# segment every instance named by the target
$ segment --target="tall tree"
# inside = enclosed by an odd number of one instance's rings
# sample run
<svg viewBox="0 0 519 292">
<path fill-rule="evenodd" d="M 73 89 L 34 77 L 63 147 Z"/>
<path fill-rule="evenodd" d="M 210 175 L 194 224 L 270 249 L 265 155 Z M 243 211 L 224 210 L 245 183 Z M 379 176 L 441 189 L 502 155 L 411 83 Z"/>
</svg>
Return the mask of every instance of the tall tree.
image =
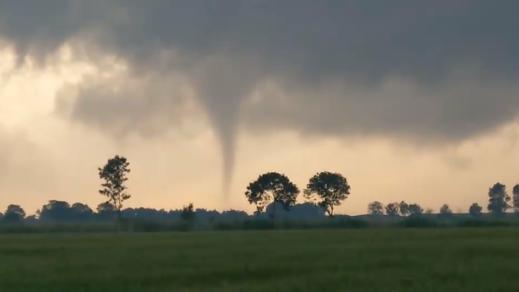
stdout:
<svg viewBox="0 0 519 292">
<path fill-rule="evenodd" d="M 494 215 L 499 216 L 504 214 L 509 207 L 510 196 L 506 193 L 506 185 L 499 183 L 494 184 L 489 190 L 489 203 L 487 207 L 490 212 Z"/>
<path fill-rule="evenodd" d="M 516 184 L 513 189 L 513 203 L 514 211 L 517 213 L 519 213 L 519 184 Z"/>
<path fill-rule="evenodd" d="M 271 172 L 260 175 L 256 181 L 250 183 L 246 190 L 245 195 L 250 203 L 256 205 L 258 213 L 261 213 L 265 207 L 267 205 L 272 201 L 279 203 L 287 210 L 295 204 L 297 196 L 300 192 L 297 186 L 290 181 L 285 175 L 275 172 Z"/>
<path fill-rule="evenodd" d="M 482 207 L 477 203 L 473 203 L 469 208 L 469 214 L 474 217 L 480 217 L 482 214 Z"/>
<path fill-rule="evenodd" d="M 304 192 L 307 199 L 312 199 L 317 198 L 319 206 L 323 207 L 329 216 L 333 216 L 334 211 L 334 207 L 340 205 L 342 201 L 346 199 L 350 193 L 351 188 L 345 177 L 338 173 L 326 172 L 319 172 L 310 179 L 306 189 Z"/>
<path fill-rule="evenodd" d="M 102 187 L 99 191 L 99 193 L 107 197 L 108 201 L 107 202 L 113 205 L 119 218 L 121 217 L 121 210 L 123 206 L 123 202 L 132 196 L 126 192 L 127 188 L 125 184 L 128 179 L 126 175 L 130 172 L 129 163 L 125 157 L 116 155 L 114 158 L 108 160 L 105 166 L 99 169 L 99 177 L 103 180 Z"/>
<path fill-rule="evenodd" d="M 375 201 L 368 204 L 368 214 L 371 215 L 376 216 L 380 216 L 384 214 L 384 207 L 382 203 L 378 201 Z"/>
<path fill-rule="evenodd" d="M 390 216 L 398 216 L 399 214 L 399 203 L 395 202 L 394 202 L 386 205 L 385 210 L 386 210 L 386 214 Z"/>
</svg>

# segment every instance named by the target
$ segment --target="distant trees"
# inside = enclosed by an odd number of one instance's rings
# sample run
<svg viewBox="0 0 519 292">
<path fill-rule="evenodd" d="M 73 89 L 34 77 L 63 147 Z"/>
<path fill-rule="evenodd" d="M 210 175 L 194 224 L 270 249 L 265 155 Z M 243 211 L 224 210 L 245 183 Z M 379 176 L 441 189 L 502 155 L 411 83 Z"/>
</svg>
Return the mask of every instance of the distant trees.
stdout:
<svg viewBox="0 0 519 292">
<path fill-rule="evenodd" d="M 399 208 L 399 203 L 395 202 L 394 202 L 386 205 L 385 210 L 387 215 L 390 216 L 398 216 L 400 211 Z"/>
<path fill-rule="evenodd" d="M 94 213 L 92 209 L 87 205 L 82 203 L 74 203 L 71 207 L 71 212 L 73 217 L 77 220 L 84 220 L 88 219 L 92 217 Z"/>
<path fill-rule="evenodd" d="M 368 214 L 374 216 L 379 216 L 384 215 L 384 207 L 382 203 L 378 201 L 375 201 L 368 204 Z"/>
<path fill-rule="evenodd" d="M 421 206 L 415 203 L 408 205 L 408 212 L 410 216 L 417 216 L 422 215 L 424 210 L 423 209 Z"/>
<path fill-rule="evenodd" d="M 517 213 L 519 213 L 519 184 L 516 184 L 513 189 L 513 203 L 514 211 Z"/>
<path fill-rule="evenodd" d="M 285 175 L 275 172 L 269 172 L 259 176 L 257 180 L 249 184 L 245 193 L 245 195 L 250 203 L 255 204 L 258 214 L 262 212 L 266 205 L 272 201 L 281 203 L 285 209 L 289 209 L 289 207 L 295 204 L 297 196 L 300 192 L 297 186 L 290 181 Z"/>
<path fill-rule="evenodd" d="M 506 191 L 506 185 L 499 183 L 494 184 L 489 190 L 489 202 L 487 208 L 493 215 L 498 216 L 503 215 L 510 206 L 509 205 L 510 198 Z"/>
<path fill-rule="evenodd" d="M 116 213 L 115 207 L 110 203 L 108 202 L 103 202 L 98 205 L 96 209 L 98 216 L 102 219 L 112 219 L 115 217 Z"/>
<path fill-rule="evenodd" d="M 186 206 L 184 206 L 181 212 L 181 218 L 186 221 L 193 221 L 195 217 L 195 214 L 194 205 L 191 203 Z"/>
<path fill-rule="evenodd" d="M 415 203 L 411 204 L 406 203 L 405 201 L 401 201 L 399 204 L 400 214 L 403 216 L 413 216 L 422 215 L 424 211 L 422 207 L 419 205 Z"/>
<path fill-rule="evenodd" d="M 2 219 L 4 222 L 11 223 L 22 223 L 25 218 L 26 214 L 23 208 L 18 205 L 10 204 L 7 208 Z"/>
<path fill-rule="evenodd" d="M 121 210 L 123 206 L 123 202 L 131 197 L 126 191 L 127 188 L 125 184 L 128 179 L 126 175 L 130 172 L 129 163 L 125 157 L 116 155 L 114 158 L 108 160 L 108 161 L 104 167 L 98 169 L 100 179 L 105 180 L 102 184 L 102 189 L 99 190 L 99 193 L 107 197 L 109 202 L 114 206 L 119 218 L 121 217 Z"/>
<path fill-rule="evenodd" d="M 409 209 L 409 205 L 404 201 L 401 201 L 399 205 L 400 214 L 403 216 L 405 216 L 409 215 L 410 211 Z"/>
<path fill-rule="evenodd" d="M 469 214 L 474 217 L 480 217 L 482 214 L 482 207 L 477 203 L 473 203 L 469 208 Z"/>
<path fill-rule="evenodd" d="M 391 216 L 398 216 L 398 215 L 400 212 L 400 208 L 398 203 L 393 202 L 386 205 L 386 215 Z"/>
<path fill-rule="evenodd" d="M 439 212 L 440 216 L 446 217 L 451 216 L 453 212 L 452 211 L 448 205 L 447 204 L 443 204 L 440 209 Z"/>
<path fill-rule="evenodd" d="M 345 177 L 338 173 L 326 172 L 319 172 L 310 179 L 304 192 L 305 196 L 309 199 L 316 199 L 318 205 L 325 209 L 326 213 L 330 216 L 333 216 L 335 206 L 339 206 L 343 200 L 347 198 L 350 193 L 350 186 Z"/>
<path fill-rule="evenodd" d="M 71 206 L 67 202 L 63 201 L 51 200 L 46 204 L 38 211 L 40 220 L 45 221 L 80 221 L 92 219 L 93 213 L 92 209 L 86 205 L 81 203 L 76 203 Z"/>
</svg>

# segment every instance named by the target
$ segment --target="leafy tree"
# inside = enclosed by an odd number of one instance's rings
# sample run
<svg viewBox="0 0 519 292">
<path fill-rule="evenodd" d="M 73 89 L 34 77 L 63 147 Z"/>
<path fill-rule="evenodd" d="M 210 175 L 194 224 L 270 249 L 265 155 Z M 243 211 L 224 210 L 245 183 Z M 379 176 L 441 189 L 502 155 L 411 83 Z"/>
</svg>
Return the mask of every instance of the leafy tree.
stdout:
<svg viewBox="0 0 519 292">
<path fill-rule="evenodd" d="M 70 219 L 70 207 L 68 203 L 64 201 L 51 200 L 46 204 L 38 211 L 40 220 L 45 221 L 64 221 Z"/>
<path fill-rule="evenodd" d="M 22 207 L 18 205 L 11 204 L 10 206 L 9 204 L 2 219 L 4 222 L 13 223 L 19 223 L 23 222 L 24 218 L 25 218 L 26 214 Z"/>
<path fill-rule="evenodd" d="M 121 217 L 121 210 L 123 206 L 123 202 L 131 197 L 126 191 L 127 187 L 125 185 L 126 181 L 128 180 L 127 175 L 130 171 L 129 167 L 129 163 L 126 158 L 116 155 L 115 157 L 109 160 L 103 168 L 99 168 L 99 177 L 105 182 L 101 184 L 102 188 L 99 193 L 107 197 L 109 202 L 114 206 L 119 218 Z"/>
<path fill-rule="evenodd" d="M 477 203 L 473 203 L 469 208 L 469 214 L 474 217 L 480 217 L 482 214 L 482 207 Z"/>
<path fill-rule="evenodd" d="M 380 216 L 384 214 L 384 207 L 382 203 L 378 201 L 374 201 L 374 202 L 369 203 L 368 208 L 368 214 L 371 215 L 376 216 Z"/>
<path fill-rule="evenodd" d="M 77 220 L 84 220 L 92 218 L 93 214 L 93 211 L 88 205 L 80 203 L 74 203 L 71 207 L 71 209 L 72 217 L 76 219 Z"/>
<path fill-rule="evenodd" d="M 500 183 L 496 183 L 496 184 L 492 186 L 489 190 L 489 203 L 487 207 L 490 212 L 494 215 L 498 216 L 503 215 L 510 206 L 509 205 L 510 198 L 506 191 L 506 186 Z"/>
<path fill-rule="evenodd" d="M 76 203 L 71 206 L 66 202 L 64 201 L 51 200 L 41 208 L 38 212 L 40 220 L 45 221 L 79 221 L 91 219 L 93 212 L 87 205 L 80 203 Z"/>
<path fill-rule="evenodd" d="M 272 201 L 281 203 L 285 209 L 288 209 L 295 204 L 297 196 L 299 193 L 298 187 L 289 180 L 285 175 L 275 172 L 269 172 L 259 176 L 257 180 L 249 184 L 245 193 L 245 195 L 250 203 L 256 204 L 258 214 L 262 212 L 266 205 Z"/>
<path fill-rule="evenodd" d="M 410 214 L 409 206 L 405 201 L 401 201 L 399 205 L 400 213 L 402 216 L 406 216 Z"/>
<path fill-rule="evenodd" d="M 517 213 L 519 213 L 519 184 L 518 184 L 514 186 L 513 191 L 513 203 L 514 211 Z"/>
<path fill-rule="evenodd" d="M 419 205 L 415 203 L 408 205 L 409 216 L 418 216 L 423 214 L 423 208 Z"/>
<path fill-rule="evenodd" d="M 386 205 L 385 210 L 387 215 L 392 216 L 398 216 L 399 214 L 399 203 L 393 202 L 395 203 L 390 203 Z"/>
<path fill-rule="evenodd" d="M 310 199 L 318 197 L 318 205 L 325 209 L 325 210 L 329 216 L 333 216 L 334 207 L 340 205 L 342 201 L 346 199 L 350 193 L 350 186 L 345 177 L 338 173 L 324 172 L 319 172 L 310 179 L 306 189 L 304 192 L 306 197 Z"/>
<path fill-rule="evenodd" d="M 440 214 L 440 216 L 446 217 L 451 216 L 453 212 L 452 211 L 448 205 L 446 204 L 445 204 L 441 206 L 439 214 Z"/>
<path fill-rule="evenodd" d="M 195 213 L 194 206 L 191 202 L 189 205 L 183 207 L 183 208 L 181 212 L 181 218 L 186 221 L 190 221 L 194 220 L 195 217 Z"/>
</svg>

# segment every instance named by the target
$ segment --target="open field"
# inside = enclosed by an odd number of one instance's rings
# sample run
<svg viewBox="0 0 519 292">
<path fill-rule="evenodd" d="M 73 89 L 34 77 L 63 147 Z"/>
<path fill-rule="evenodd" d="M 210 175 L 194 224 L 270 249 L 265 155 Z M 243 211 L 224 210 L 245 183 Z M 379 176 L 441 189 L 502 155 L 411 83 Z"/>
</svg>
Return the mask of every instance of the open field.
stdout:
<svg viewBox="0 0 519 292">
<path fill-rule="evenodd" d="M 93 234 L 12 234 L 0 235 L 0 291 L 234 291 L 477 291 L 519 291 L 519 229 L 505 228 L 499 229 L 379 229 L 345 230 L 259 231 Z"/>
</svg>

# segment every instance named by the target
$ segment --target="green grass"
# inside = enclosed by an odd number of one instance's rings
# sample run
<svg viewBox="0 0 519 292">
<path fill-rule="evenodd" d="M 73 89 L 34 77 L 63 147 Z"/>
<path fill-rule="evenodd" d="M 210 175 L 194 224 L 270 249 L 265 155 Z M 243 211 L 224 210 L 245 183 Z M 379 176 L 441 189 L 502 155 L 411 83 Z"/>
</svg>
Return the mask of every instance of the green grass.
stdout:
<svg viewBox="0 0 519 292">
<path fill-rule="evenodd" d="M 422 229 L 305 230 L 299 231 L 251 231 L 163 233 L 78 234 L 12 234 L 0 235 L 0 291 L 237 291 L 486 291 L 519 291 L 519 229 L 506 228 L 502 229 Z"/>
</svg>

